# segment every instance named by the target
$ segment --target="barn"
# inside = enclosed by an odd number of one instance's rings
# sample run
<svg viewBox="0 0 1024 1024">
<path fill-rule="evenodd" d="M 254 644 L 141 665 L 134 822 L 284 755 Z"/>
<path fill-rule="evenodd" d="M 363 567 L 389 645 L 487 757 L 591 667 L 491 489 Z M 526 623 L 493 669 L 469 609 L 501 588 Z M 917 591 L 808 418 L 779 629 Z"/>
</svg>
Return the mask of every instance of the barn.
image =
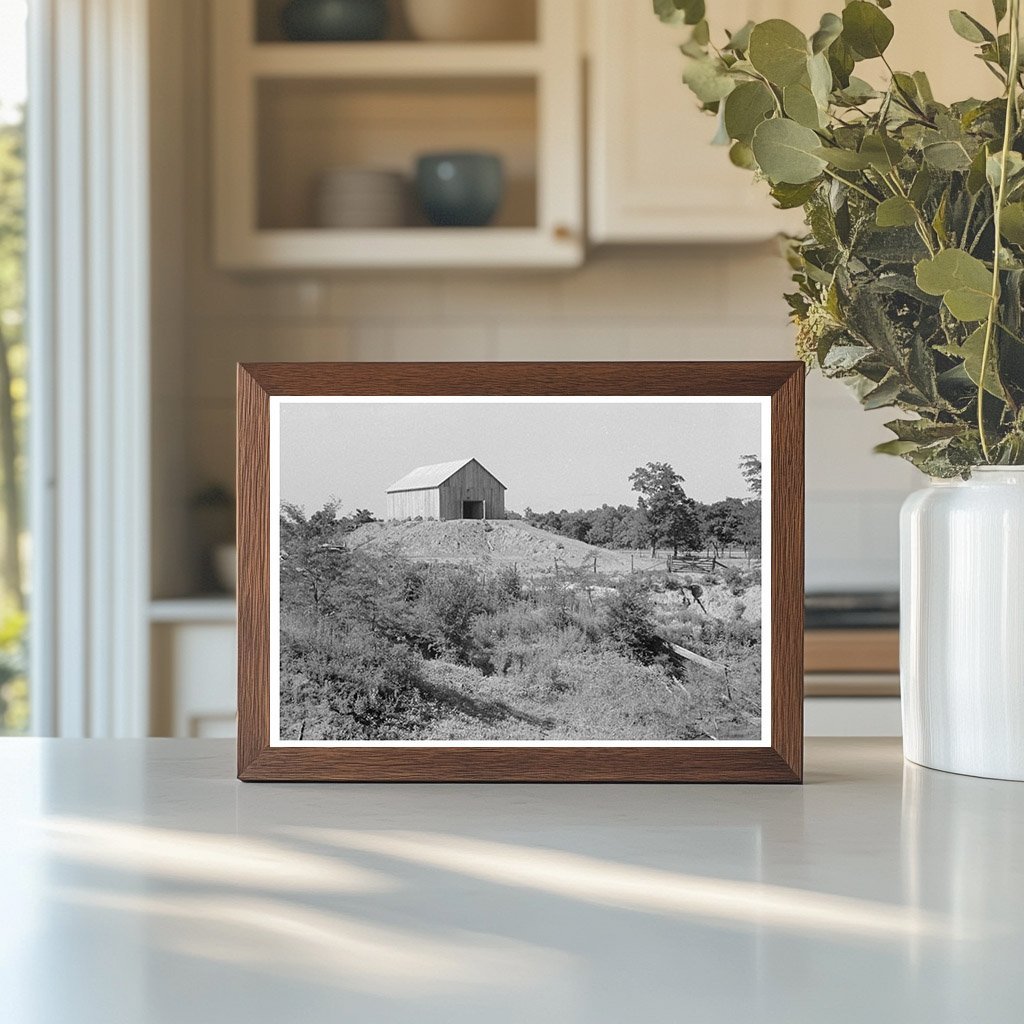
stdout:
<svg viewBox="0 0 1024 1024">
<path fill-rule="evenodd" d="M 387 516 L 388 520 L 417 518 L 443 520 L 474 519 L 505 519 L 505 486 L 475 459 L 471 458 L 433 465 L 418 467 L 387 488 Z"/>
</svg>

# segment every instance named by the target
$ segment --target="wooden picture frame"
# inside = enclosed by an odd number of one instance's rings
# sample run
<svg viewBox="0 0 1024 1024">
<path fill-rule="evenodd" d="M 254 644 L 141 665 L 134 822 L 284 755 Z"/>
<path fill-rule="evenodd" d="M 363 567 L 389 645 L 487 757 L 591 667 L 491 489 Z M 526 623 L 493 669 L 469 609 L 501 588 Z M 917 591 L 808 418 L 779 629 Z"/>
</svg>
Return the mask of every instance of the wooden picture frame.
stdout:
<svg viewBox="0 0 1024 1024">
<path fill-rule="evenodd" d="M 800 783 L 803 747 L 804 367 L 800 362 L 600 362 L 596 363 L 300 363 L 240 364 L 238 370 L 238 778 L 246 781 L 663 782 Z M 271 515 L 271 400 L 348 399 L 367 401 L 367 397 L 423 396 L 492 401 L 504 398 L 525 402 L 563 398 L 578 401 L 738 401 L 759 398 L 767 411 L 762 432 L 770 487 L 764 514 L 769 535 L 765 548 L 771 632 L 765 638 L 765 665 L 770 665 L 768 729 L 756 745 L 532 744 L 390 745 L 369 741 L 341 746 L 287 746 L 272 742 L 271 699 Z"/>
</svg>

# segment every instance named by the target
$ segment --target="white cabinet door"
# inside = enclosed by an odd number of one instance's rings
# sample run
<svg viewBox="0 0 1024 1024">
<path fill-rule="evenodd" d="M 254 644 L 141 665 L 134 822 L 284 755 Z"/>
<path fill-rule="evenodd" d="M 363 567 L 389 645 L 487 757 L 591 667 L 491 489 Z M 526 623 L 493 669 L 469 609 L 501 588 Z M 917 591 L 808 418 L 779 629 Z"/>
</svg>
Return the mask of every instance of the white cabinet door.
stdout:
<svg viewBox="0 0 1024 1024">
<path fill-rule="evenodd" d="M 689 28 L 660 24 L 648 0 L 589 0 L 589 231 L 592 242 L 700 242 L 759 239 L 800 228 L 800 215 L 775 211 L 764 183 L 755 183 L 750 173 L 730 164 L 727 148 L 709 144 L 717 129 L 714 119 L 700 112 L 693 97 L 681 80 L 684 61 L 677 46 L 688 37 Z M 820 0 L 802 0 L 798 3 L 775 0 L 734 0 L 716 4 L 711 0 L 708 5 L 713 34 L 719 38 L 724 28 L 738 29 L 746 20 L 780 16 L 817 26 L 817 15 L 798 17 L 800 5 L 813 12 L 823 9 Z"/>
<path fill-rule="evenodd" d="M 653 13 L 650 0 L 586 0 L 590 33 L 589 64 L 589 231 L 592 242 L 698 242 L 767 238 L 781 231 L 799 231 L 803 221 L 798 211 L 778 212 L 767 197 L 767 187 L 729 162 L 726 148 L 709 145 L 717 127 L 713 119 L 701 113 L 681 78 L 684 61 L 677 47 L 688 35 L 688 27 L 662 25 Z M 945 6 L 926 0 L 901 0 L 887 11 L 897 28 L 889 56 L 896 68 L 927 70 L 937 97 L 944 101 L 997 94 L 998 84 L 974 57 L 972 46 L 952 33 Z M 787 18 L 809 35 L 825 10 L 841 10 L 843 3 L 824 0 L 707 0 L 713 38 L 721 38 L 724 28 L 737 29 L 748 19 Z M 993 21 L 990 0 L 969 0 L 957 4 L 988 24 Z M 874 81 L 887 75 L 880 61 L 861 64 L 857 73 Z"/>
</svg>

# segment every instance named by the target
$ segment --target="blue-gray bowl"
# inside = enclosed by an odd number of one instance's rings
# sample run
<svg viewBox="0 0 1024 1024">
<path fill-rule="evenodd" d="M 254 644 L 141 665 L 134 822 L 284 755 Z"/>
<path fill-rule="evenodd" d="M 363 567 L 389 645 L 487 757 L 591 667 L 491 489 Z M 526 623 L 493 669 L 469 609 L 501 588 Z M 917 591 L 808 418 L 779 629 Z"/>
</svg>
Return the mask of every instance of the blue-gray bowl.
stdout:
<svg viewBox="0 0 1024 1024">
<path fill-rule="evenodd" d="M 479 152 L 448 152 L 425 154 L 418 159 L 416 174 L 416 189 L 423 209 L 430 223 L 436 226 L 457 227 L 481 227 L 490 223 L 498 211 L 504 196 L 505 189 L 503 163 L 498 155 Z"/>
<path fill-rule="evenodd" d="M 281 12 L 281 23 L 285 38 L 294 41 L 368 41 L 381 39 L 386 32 L 388 20 L 387 0 L 291 0 Z"/>
</svg>

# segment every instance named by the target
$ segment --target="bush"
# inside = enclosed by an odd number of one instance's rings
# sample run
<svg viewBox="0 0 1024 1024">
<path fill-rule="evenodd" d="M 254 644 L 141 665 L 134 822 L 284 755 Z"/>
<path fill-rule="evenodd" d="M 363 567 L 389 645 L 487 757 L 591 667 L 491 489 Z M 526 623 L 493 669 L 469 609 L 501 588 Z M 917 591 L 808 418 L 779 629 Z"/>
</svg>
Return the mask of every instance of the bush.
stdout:
<svg viewBox="0 0 1024 1024">
<path fill-rule="evenodd" d="M 489 596 L 480 575 L 468 566 L 437 565 L 430 568 L 423 581 L 417 608 L 417 621 L 420 631 L 432 646 L 432 652 L 437 656 L 449 657 L 468 665 L 473 652 L 472 637 L 473 619 L 487 610 Z"/>
<path fill-rule="evenodd" d="M 654 619 L 654 606 L 649 585 L 638 577 L 631 576 L 625 579 L 614 596 L 609 599 L 607 606 L 609 635 L 623 651 L 644 664 L 651 664 L 659 654 L 662 645 L 655 632 Z"/>
<path fill-rule="evenodd" d="M 420 732 L 431 718 L 431 709 L 420 690 L 423 680 L 420 658 L 405 645 L 395 644 L 361 628 L 343 630 L 332 624 L 320 622 L 308 627 L 285 625 L 282 629 L 281 660 L 281 734 L 283 739 L 387 739 L 408 738 Z"/>
</svg>

